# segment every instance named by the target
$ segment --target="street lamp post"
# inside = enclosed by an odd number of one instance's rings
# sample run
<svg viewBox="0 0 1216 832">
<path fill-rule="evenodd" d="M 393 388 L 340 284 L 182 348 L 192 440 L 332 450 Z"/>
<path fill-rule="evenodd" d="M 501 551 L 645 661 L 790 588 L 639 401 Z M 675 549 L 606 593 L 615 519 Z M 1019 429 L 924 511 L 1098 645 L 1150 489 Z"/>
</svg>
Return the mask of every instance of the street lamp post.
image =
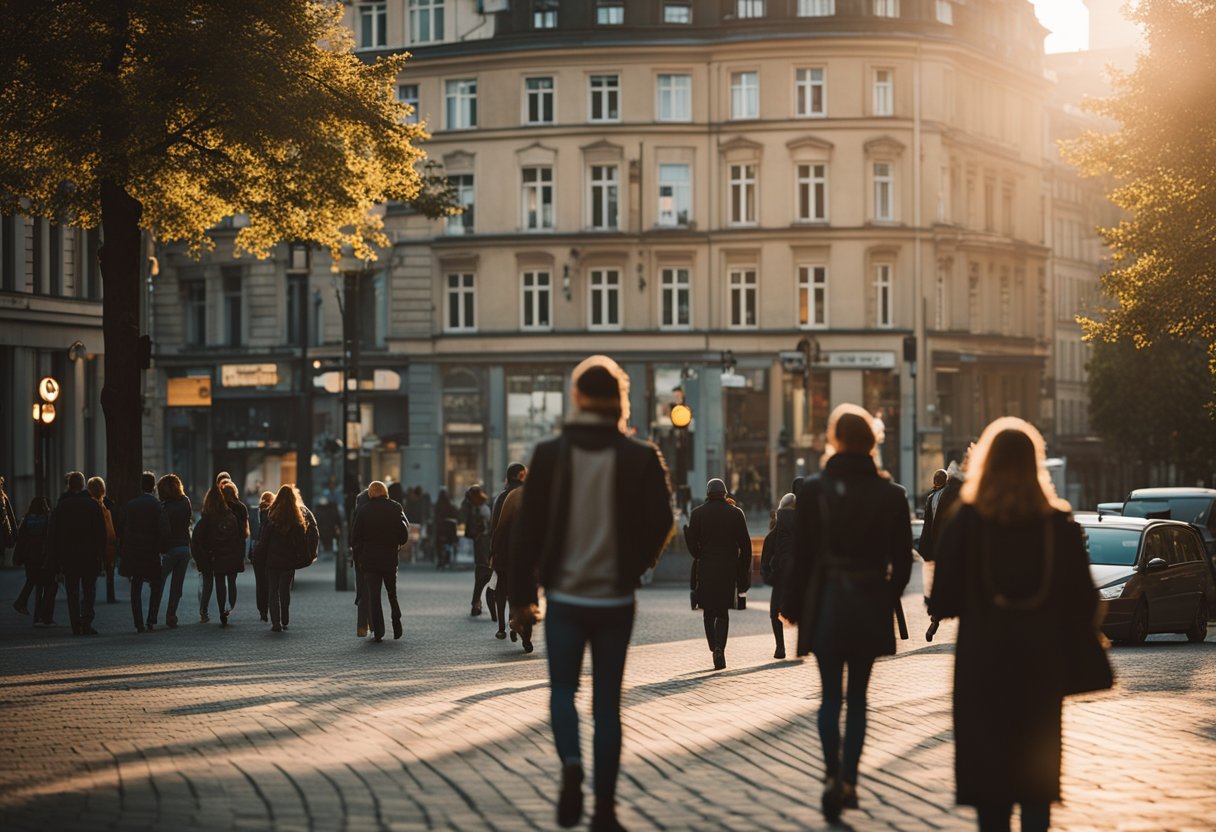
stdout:
<svg viewBox="0 0 1216 832">
<path fill-rule="evenodd" d="M 35 443 L 34 451 L 35 459 L 35 489 L 50 500 L 49 471 L 49 441 L 51 427 L 57 416 L 56 408 L 54 402 L 58 399 L 60 391 L 59 383 L 55 378 L 48 376 L 40 380 L 38 387 L 39 400 L 33 404 L 32 417 L 34 421 Z"/>
<path fill-rule="evenodd" d="M 343 365 L 341 398 L 343 433 L 343 488 L 348 541 L 352 529 L 356 499 L 360 489 L 359 456 L 360 452 L 359 425 L 361 421 L 358 391 L 359 379 L 360 346 L 358 328 L 359 291 L 361 279 L 367 270 L 366 262 L 342 258 L 343 291 L 338 297 L 343 327 Z M 348 571 L 349 545 L 339 549 L 336 559 L 335 587 L 339 591 L 349 590 Z"/>
</svg>

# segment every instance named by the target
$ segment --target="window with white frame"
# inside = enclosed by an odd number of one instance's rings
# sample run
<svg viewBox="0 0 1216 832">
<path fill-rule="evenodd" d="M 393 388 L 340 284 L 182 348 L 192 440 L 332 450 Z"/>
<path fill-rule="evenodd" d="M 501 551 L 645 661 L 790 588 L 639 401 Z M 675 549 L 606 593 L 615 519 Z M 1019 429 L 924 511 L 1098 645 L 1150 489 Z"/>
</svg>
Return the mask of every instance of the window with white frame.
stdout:
<svg viewBox="0 0 1216 832">
<path fill-rule="evenodd" d="M 893 186 L 893 168 L 890 162 L 874 162 L 873 167 L 873 195 L 874 219 L 878 221 L 892 221 L 894 217 Z"/>
<path fill-rule="evenodd" d="M 398 101 L 408 106 L 411 110 L 403 119 L 405 123 L 415 124 L 419 122 L 419 84 L 400 84 L 397 88 L 397 95 Z"/>
<path fill-rule="evenodd" d="M 619 329 L 621 324 L 620 315 L 620 272 L 613 269 L 599 269 L 589 271 L 589 329 Z"/>
<path fill-rule="evenodd" d="M 554 226 L 554 201 L 553 168 L 549 166 L 530 166 L 522 169 L 522 191 L 524 226 L 526 230 L 552 230 Z"/>
<path fill-rule="evenodd" d="M 892 264 L 883 264 L 875 265 L 875 325 L 879 328 L 889 328 L 893 326 Z"/>
<path fill-rule="evenodd" d="M 409 0 L 409 30 L 411 43 L 422 43 L 439 42 L 444 39 L 444 10 L 445 0 Z"/>
<path fill-rule="evenodd" d="M 799 164 L 797 168 L 798 208 L 798 219 L 807 222 L 819 222 L 826 221 L 828 216 L 827 195 L 827 165 L 823 163 Z"/>
<path fill-rule="evenodd" d="M 758 286 L 756 269 L 731 269 L 729 273 L 730 305 L 730 328 L 754 328 L 757 324 L 757 300 Z"/>
<path fill-rule="evenodd" d="M 756 223 L 756 212 L 757 166 L 753 164 L 733 164 L 729 166 L 730 220 L 731 225 L 752 225 Z"/>
<path fill-rule="evenodd" d="M 660 164 L 658 170 L 658 225 L 671 227 L 688 225 L 691 218 L 691 181 L 690 164 Z"/>
<path fill-rule="evenodd" d="M 552 328 L 551 315 L 552 283 L 550 271 L 525 271 L 522 276 L 522 294 L 521 325 L 523 330 L 547 330 Z"/>
<path fill-rule="evenodd" d="M 824 67 L 798 68 L 795 73 L 796 115 L 800 117 L 822 117 L 826 115 L 826 76 Z"/>
<path fill-rule="evenodd" d="M 447 129 L 468 129 L 477 127 L 477 79 L 455 79 L 446 81 L 446 105 Z"/>
<path fill-rule="evenodd" d="M 475 278 L 472 273 L 455 273 L 447 275 L 447 306 L 446 331 L 476 331 L 476 309 Z"/>
<path fill-rule="evenodd" d="M 808 17 L 831 16 L 835 14 L 835 0 L 798 0 L 797 7 L 797 14 L 801 17 Z"/>
<path fill-rule="evenodd" d="M 899 0 L 873 0 L 872 4 L 874 16 L 881 17 L 894 18 L 899 17 Z"/>
<path fill-rule="evenodd" d="M 542 77 L 530 77 L 525 79 L 526 105 L 525 119 L 529 125 L 552 124 L 554 120 L 555 86 L 553 77 L 549 76 Z"/>
<path fill-rule="evenodd" d="M 532 8 L 533 12 L 533 29 L 551 29 L 557 27 L 558 3 L 554 0 L 533 0 Z"/>
<path fill-rule="evenodd" d="M 893 78 L 894 72 L 890 69 L 875 69 L 873 79 L 873 116 L 893 116 L 893 101 L 894 87 Z"/>
<path fill-rule="evenodd" d="M 662 121 L 671 121 L 684 122 L 691 121 L 692 77 L 687 74 L 659 74 L 657 78 L 657 120 Z"/>
<path fill-rule="evenodd" d="M 474 178 L 473 174 L 448 175 L 448 180 L 454 191 L 458 203 L 462 209 L 462 213 L 447 217 L 446 233 L 452 235 L 472 234 L 474 229 Z"/>
<path fill-rule="evenodd" d="M 619 167 L 614 165 L 592 165 L 590 171 L 590 199 L 591 218 L 590 228 L 598 230 L 614 230 L 618 229 Z"/>
<path fill-rule="evenodd" d="M 691 5 L 687 2 L 665 2 L 663 8 L 663 22 L 670 24 L 691 24 L 692 18 Z"/>
<path fill-rule="evenodd" d="M 661 327 L 665 329 L 688 329 L 691 324 L 691 287 L 690 270 L 686 268 L 664 268 L 661 272 Z"/>
<path fill-rule="evenodd" d="M 383 2 L 361 3 L 358 8 L 359 22 L 359 47 L 365 49 L 385 47 L 387 42 L 386 34 L 387 30 L 387 3 Z"/>
<path fill-rule="evenodd" d="M 736 0 L 736 17 L 740 19 L 749 18 L 763 18 L 765 15 L 765 0 Z"/>
<path fill-rule="evenodd" d="M 948 25 L 953 25 L 953 2 L 950 0 L 936 0 L 935 6 L 936 18 L 938 22 Z"/>
<path fill-rule="evenodd" d="M 827 267 L 822 265 L 799 266 L 798 274 L 799 308 L 799 324 L 804 328 L 827 327 Z"/>
<path fill-rule="evenodd" d="M 204 346 L 207 342 L 207 287 L 201 268 L 188 269 L 192 276 L 188 278 L 184 277 L 180 280 L 181 291 L 184 301 L 185 329 L 186 344 L 190 346 Z"/>
<path fill-rule="evenodd" d="M 591 75 L 589 79 L 589 90 L 590 100 L 589 105 L 590 121 L 597 122 L 615 121 L 619 120 L 619 99 L 620 93 L 619 76 L 615 74 L 606 74 L 602 75 Z"/>
<path fill-rule="evenodd" d="M 596 21 L 597 25 L 622 25 L 624 22 L 624 3 L 619 0 L 603 0 L 597 4 L 596 11 Z"/>
<path fill-rule="evenodd" d="M 759 117 L 759 104 L 758 73 L 754 71 L 732 72 L 731 79 L 731 119 L 753 119 Z"/>
</svg>

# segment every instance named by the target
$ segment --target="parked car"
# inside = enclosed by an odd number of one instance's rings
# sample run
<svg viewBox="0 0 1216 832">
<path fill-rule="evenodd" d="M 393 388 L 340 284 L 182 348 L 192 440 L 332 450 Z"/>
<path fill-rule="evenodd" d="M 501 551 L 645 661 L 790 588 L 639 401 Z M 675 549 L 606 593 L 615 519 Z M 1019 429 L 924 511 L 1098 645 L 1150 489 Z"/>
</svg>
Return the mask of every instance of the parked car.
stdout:
<svg viewBox="0 0 1216 832">
<path fill-rule="evenodd" d="M 1104 502 L 1098 503 L 1096 509 L 1097 513 L 1105 515 L 1121 515 L 1124 503 L 1122 501 L 1118 502 Z"/>
<path fill-rule="evenodd" d="M 1132 490 L 1123 506 L 1121 514 L 1131 517 L 1147 517 L 1180 521 L 1188 523 L 1195 527 L 1201 536 L 1206 550 L 1209 573 L 1212 579 L 1208 593 L 1209 610 L 1216 611 L 1216 489 L 1178 487 L 1174 488 L 1148 488 Z"/>
<path fill-rule="evenodd" d="M 1088 514 L 1077 514 L 1076 519 L 1085 532 L 1091 573 L 1100 595 L 1109 605 L 1101 628 L 1110 639 L 1133 644 L 1142 643 L 1150 633 L 1181 633 L 1191 642 L 1202 642 L 1207 636 L 1209 607 L 1207 596 L 1210 580 L 1199 533 L 1191 525 L 1177 521 Z"/>
</svg>

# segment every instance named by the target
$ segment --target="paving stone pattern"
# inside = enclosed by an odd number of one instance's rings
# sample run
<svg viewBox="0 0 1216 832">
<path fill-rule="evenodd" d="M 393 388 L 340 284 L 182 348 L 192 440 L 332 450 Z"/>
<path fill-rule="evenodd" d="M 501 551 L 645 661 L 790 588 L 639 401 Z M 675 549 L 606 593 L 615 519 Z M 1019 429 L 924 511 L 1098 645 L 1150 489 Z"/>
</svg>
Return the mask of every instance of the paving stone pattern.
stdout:
<svg viewBox="0 0 1216 832">
<path fill-rule="evenodd" d="M 548 728 L 543 626 L 531 657 L 509 641 L 496 641 L 488 618 L 468 617 L 471 574 L 404 569 L 398 581 L 406 614 L 404 639 L 377 644 L 354 637 L 353 594 L 332 591 L 332 563 L 322 562 L 299 575 L 289 631 L 276 635 L 256 619 L 251 573 L 241 575 L 239 603 L 227 628 L 191 617 L 197 576 L 190 573 L 180 628 L 135 634 L 126 603 L 98 605 L 101 636 L 73 638 L 65 628 L 35 629 L 10 607 L 22 580 L 17 569 L 0 573 L 0 829 L 9 830 L 273 829 L 278 830 L 553 829 L 558 765 Z M 813 661 L 774 661 L 765 587 L 752 591 L 748 610 L 733 614 L 727 670 L 713 673 L 698 613 L 689 612 L 685 588 L 651 587 L 643 590 L 626 674 L 624 755 L 619 817 L 629 829 L 764 830 L 824 829 L 817 805 L 823 766 L 814 727 L 818 683 Z M 1113 650 L 1119 681 L 1115 691 L 1070 700 L 1065 715 L 1065 804 L 1056 807 L 1054 828 L 1072 830 L 1216 830 L 1216 635 L 1200 646 L 1162 635 L 1143 647 Z M 868 739 L 862 762 L 861 809 L 845 815 L 854 829 L 949 830 L 974 828 L 974 812 L 953 805 L 951 686 L 954 622 L 946 622 L 933 645 L 922 641 L 926 620 L 916 592 L 904 599 L 914 637 L 873 672 Z M 590 762 L 589 683 L 580 693 L 585 757 Z M 68 620 L 61 597 L 56 620 Z"/>
</svg>

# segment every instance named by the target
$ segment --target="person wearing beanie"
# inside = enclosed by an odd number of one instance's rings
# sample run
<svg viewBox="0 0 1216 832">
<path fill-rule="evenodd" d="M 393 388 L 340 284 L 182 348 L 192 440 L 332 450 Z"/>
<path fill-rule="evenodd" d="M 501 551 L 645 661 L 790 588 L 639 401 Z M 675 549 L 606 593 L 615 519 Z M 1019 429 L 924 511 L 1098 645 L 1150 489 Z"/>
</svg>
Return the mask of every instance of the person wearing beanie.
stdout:
<svg viewBox="0 0 1216 832">
<path fill-rule="evenodd" d="M 575 699 L 588 642 L 593 651 L 594 773 L 595 808 L 591 828 L 599 832 L 623 829 L 616 818 L 615 799 L 622 743 L 620 709 L 622 677 L 635 614 L 635 591 L 644 572 L 655 564 L 673 535 L 672 493 L 665 463 L 656 446 L 626 435 L 629 412 L 629 376 L 607 356 L 592 356 L 577 366 L 572 377 L 573 413 L 558 437 L 537 444 L 530 464 L 509 556 L 511 627 L 522 634 L 537 620 L 537 583 L 544 587 L 547 601 L 545 628 L 551 689 L 550 716 L 563 780 L 557 806 L 557 825 L 569 829 L 583 816 L 583 773 Z"/>
<path fill-rule="evenodd" d="M 687 547 L 694 560 L 695 594 L 697 605 L 702 608 L 705 633 L 715 669 L 725 669 L 725 650 L 729 627 L 728 611 L 736 605 L 738 596 L 749 589 L 752 563 L 751 538 L 743 511 L 727 501 L 727 491 L 724 481 L 716 478 L 708 481 L 706 502 L 694 509 L 684 530 Z"/>
</svg>

